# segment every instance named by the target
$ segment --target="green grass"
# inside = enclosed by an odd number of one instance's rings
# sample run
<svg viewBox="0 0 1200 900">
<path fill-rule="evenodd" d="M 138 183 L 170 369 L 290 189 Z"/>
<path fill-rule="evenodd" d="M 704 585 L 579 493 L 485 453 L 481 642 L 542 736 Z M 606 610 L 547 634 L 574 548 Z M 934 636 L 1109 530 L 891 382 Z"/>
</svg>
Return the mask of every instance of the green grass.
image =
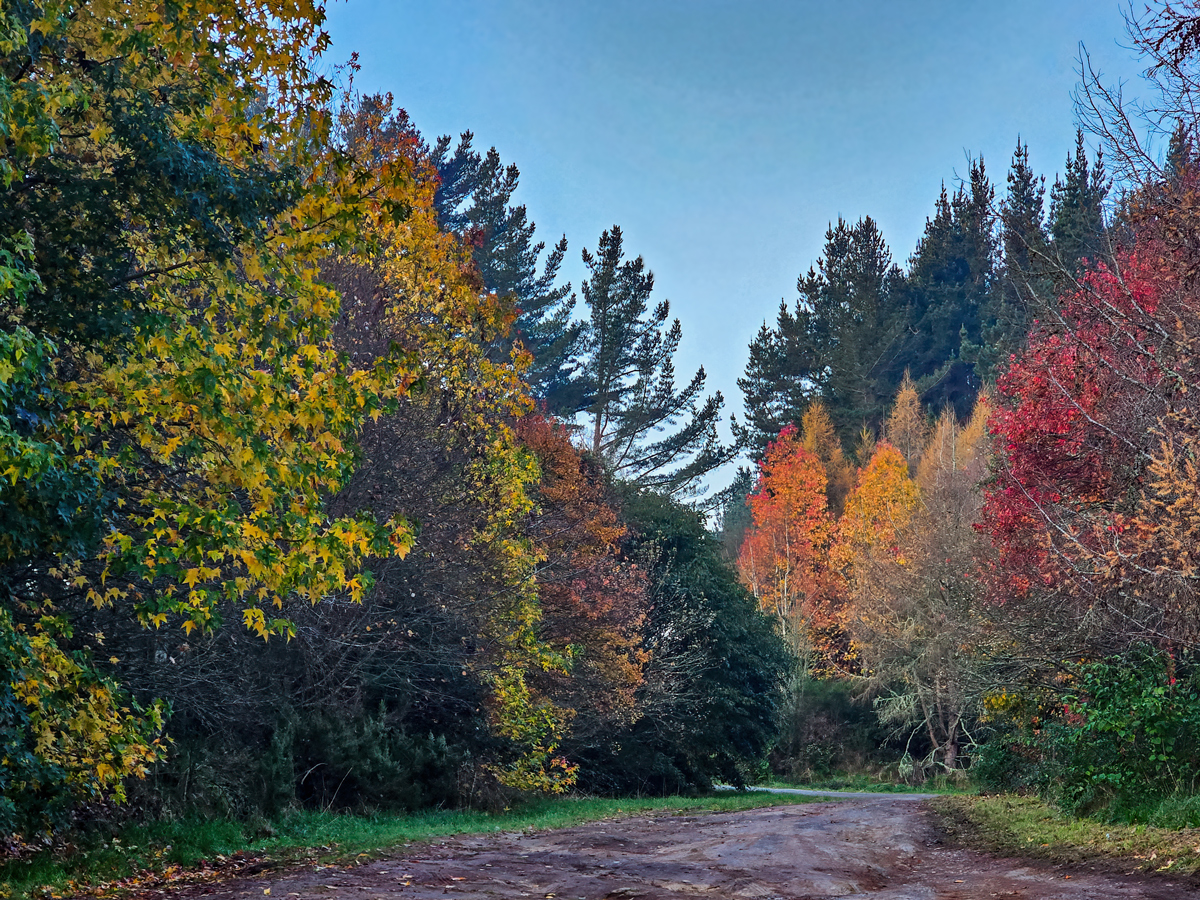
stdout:
<svg viewBox="0 0 1200 900">
<path fill-rule="evenodd" d="M 963 792 L 965 788 L 962 782 L 952 780 L 944 776 L 938 776 L 918 785 L 880 780 L 863 773 L 835 774 L 824 778 L 801 782 L 773 779 L 766 786 L 770 787 L 861 792 L 912 793 L 931 793 L 954 794 Z"/>
<path fill-rule="evenodd" d="M 31 898 L 72 896 L 83 893 L 111 894 L 165 880 L 174 881 L 213 876 L 213 869 L 227 869 L 232 876 L 247 862 L 280 867 L 303 860 L 329 862 L 379 854 L 403 844 L 457 834 L 560 828 L 587 822 L 647 813 L 676 814 L 710 811 L 732 811 L 809 801 L 813 798 L 750 792 L 723 792 L 715 796 L 620 799 L 568 798 L 532 800 L 499 814 L 467 811 L 433 811 L 403 815 L 360 816 L 315 812 L 295 812 L 276 821 L 251 824 L 228 821 L 180 820 L 125 827 L 116 838 L 93 836 L 55 853 L 45 852 L 20 860 L 0 863 L 0 897 L 24 900 Z"/>
<path fill-rule="evenodd" d="M 1139 870 L 1193 876 L 1200 872 L 1200 829 L 1111 824 L 1085 818 L 1072 817 L 1036 798 L 1011 795 L 941 797 L 931 802 L 950 839 L 963 845 L 1000 854 L 1044 859 L 1062 863 L 1106 864 L 1122 871 Z"/>
</svg>

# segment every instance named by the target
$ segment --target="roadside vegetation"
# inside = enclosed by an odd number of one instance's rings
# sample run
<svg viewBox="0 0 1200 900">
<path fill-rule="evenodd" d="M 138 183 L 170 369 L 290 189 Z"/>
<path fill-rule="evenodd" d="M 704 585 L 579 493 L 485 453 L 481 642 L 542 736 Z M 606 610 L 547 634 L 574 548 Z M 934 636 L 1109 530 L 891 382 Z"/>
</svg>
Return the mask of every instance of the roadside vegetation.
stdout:
<svg viewBox="0 0 1200 900">
<path fill-rule="evenodd" d="M 1005 809 L 1021 820 L 1023 849 L 1092 844 L 1100 826 L 1121 847 L 1159 861 L 1158 829 L 1200 828 L 1200 330 L 1200 0 L 1155 3 L 1129 20 L 1154 93 L 1133 111 L 1084 64 L 1077 143 L 1050 187 L 1018 140 L 1002 187 L 978 157 L 934 200 L 922 239 L 901 264 L 872 218 L 830 223 L 823 252 L 750 345 L 733 443 L 720 439 L 724 398 L 707 392 L 704 369 L 675 382 L 682 326 L 616 225 L 580 254 L 587 274 L 577 289 L 559 279 L 567 238 L 547 248 L 515 195 L 521 173 L 473 136 L 425 136 L 394 97 L 357 92 L 354 61 L 331 67 L 322 3 L 305 0 L 11 0 L 0 11 L 0 566 L 0 880 L 16 893 L 164 872 L 266 864 L 300 853 L 335 859 L 462 829 L 545 827 L 636 810 L 788 802 L 740 795 L 693 801 L 546 799 L 703 796 L 718 782 L 954 792 L 971 783 L 1005 797 L 946 801 L 959 819 L 999 835 Z M 746 461 L 730 489 L 709 497 L 705 478 L 740 456 Z"/>
<path fill-rule="evenodd" d="M 961 845 L 1011 857 L 1042 859 L 1057 863 L 1093 865 L 1119 872 L 1140 871 L 1185 876 L 1200 873 L 1200 830 L 1183 826 L 1172 802 L 1163 804 L 1152 824 L 1115 824 L 1073 816 L 1036 797 L 1009 795 L 944 797 L 930 801 L 949 839 Z"/>
</svg>

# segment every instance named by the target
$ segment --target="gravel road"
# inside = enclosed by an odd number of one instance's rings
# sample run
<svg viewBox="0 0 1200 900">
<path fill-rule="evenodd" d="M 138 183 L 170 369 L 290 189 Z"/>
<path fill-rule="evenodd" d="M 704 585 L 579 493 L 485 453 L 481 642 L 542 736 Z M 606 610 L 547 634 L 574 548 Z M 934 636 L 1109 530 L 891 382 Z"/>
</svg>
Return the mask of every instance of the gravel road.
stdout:
<svg viewBox="0 0 1200 900">
<path fill-rule="evenodd" d="M 172 898 L 253 897 L 259 900 L 333 900 L 414 900 L 539 898 L 543 900 L 683 900 L 696 897 L 756 900 L 815 900 L 819 898 L 871 898 L 875 900 L 978 900 L 982 898 L 1027 898 L 1031 900 L 1173 900 L 1200 896 L 1196 886 L 1140 874 L 1121 875 L 992 856 L 943 846 L 919 795 L 864 795 L 835 802 L 768 808 L 731 813 L 638 816 L 553 831 L 466 836 L 405 848 L 394 856 L 351 867 L 315 867 L 169 892 Z"/>
</svg>

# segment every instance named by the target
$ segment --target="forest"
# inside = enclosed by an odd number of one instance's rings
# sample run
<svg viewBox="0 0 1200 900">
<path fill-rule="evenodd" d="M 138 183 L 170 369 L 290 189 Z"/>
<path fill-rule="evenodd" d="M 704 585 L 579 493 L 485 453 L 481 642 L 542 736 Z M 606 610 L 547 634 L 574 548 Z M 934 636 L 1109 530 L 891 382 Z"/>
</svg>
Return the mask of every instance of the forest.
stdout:
<svg viewBox="0 0 1200 900">
<path fill-rule="evenodd" d="M 724 401 L 699 371 L 676 376 L 682 325 L 616 224 L 579 252 L 588 275 L 576 288 L 560 277 L 568 239 L 546 245 L 516 194 L 521 172 L 473 135 L 426 136 L 394 97 L 358 92 L 353 58 L 330 75 L 323 6 L 313 0 L 8 0 L 0 14 L 0 639 L 0 854 L 19 854 L 104 822 L 207 816 L 266 822 L 291 810 L 499 809 L 536 794 L 662 795 L 765 782 L 810 783 L 839 774 L 1040 794 L 1070 813 L 1200 827 L 1200 609 L 1195 584 L 1200 543 L 1200 396 L 1199 5 L 1160 3 L 1129 24 L 1156 96 L 1135 111 L 1085 67 L 1076 147 L 1049 186 L 1018 138 L 1003 186 L 974 158 L 965 179 L 942 189 L 913 254 L 899 264 L 872 218 L 830 223 L 824 250 L 750 346 L 732 441 L 721 439 Z M 706 489 L 716 471 L 742 462 L 730 489 Z"/>
</svg>

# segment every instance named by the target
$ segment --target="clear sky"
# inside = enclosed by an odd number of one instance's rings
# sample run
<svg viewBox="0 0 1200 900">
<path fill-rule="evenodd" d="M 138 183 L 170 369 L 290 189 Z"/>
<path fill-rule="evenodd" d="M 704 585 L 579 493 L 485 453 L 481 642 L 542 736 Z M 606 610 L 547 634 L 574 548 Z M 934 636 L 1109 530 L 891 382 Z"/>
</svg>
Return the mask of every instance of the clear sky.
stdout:
<svg viewBox="0 0 1200 900">
<path fill-rule="evenodd" d="M 878 221 L 898 263 L 908 261 L 944 180 L 951 187 L 966 170 L 966 154 L 983 155 L 999 196 L 1018 134 L 1030 145 L 1031 162 L 1052 183 L 1075 141 L 1072 99 L 1080 41 L 1103 72 L 1137 92 L 1138 63 L 1128 48 L 1119 0 L 724 0 L 607 0 L 589 3 L 556 0 L 352 0 L 330 5 L 333 60 L 360 53 L 359 89 L 392 92 L 427 138 L 473 130 L 478 148 L 493 146 L 522 172 L 519 195 L 548 245 L 564 233 L 571 244 L 563 274 L 577 287 L 584 273 L 578 250 L 596 245 L 601 230 L 619 223 L 629 252 L 642 255 L 656 276 L 656 293 L 683 322 L 684 342 L 676 367 L 682 381 L 703 364 L 730 411 L 742 413 L 736 380 L 744 369 L 749 341 L 782 300 L 794 300 L 796 279 L 820 254 L 829 220 L 871 215 Z"/>
</svg>

